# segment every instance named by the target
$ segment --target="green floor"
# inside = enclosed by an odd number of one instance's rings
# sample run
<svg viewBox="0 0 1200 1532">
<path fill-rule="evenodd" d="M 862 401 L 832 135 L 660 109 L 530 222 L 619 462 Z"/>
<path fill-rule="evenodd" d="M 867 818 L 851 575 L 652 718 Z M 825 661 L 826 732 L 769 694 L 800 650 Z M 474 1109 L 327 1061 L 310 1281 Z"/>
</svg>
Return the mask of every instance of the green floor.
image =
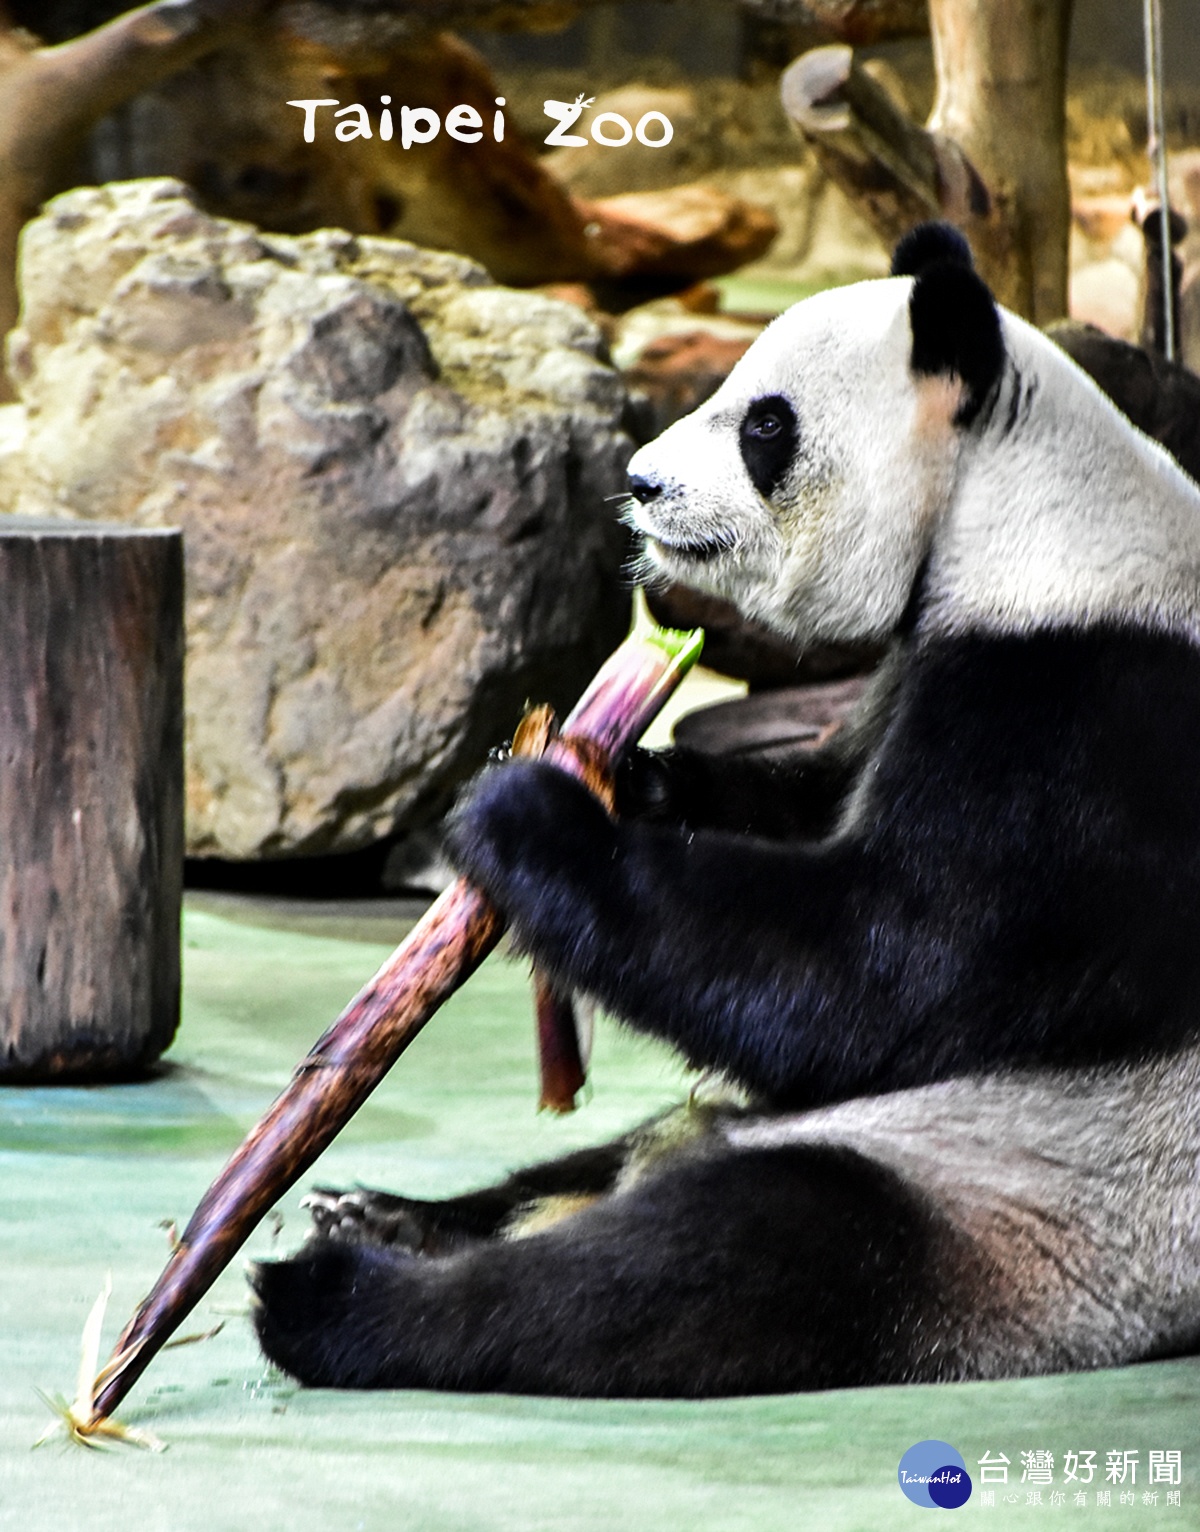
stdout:
<svg viewBox="0 0 1200 1532">
<path fill-rule="evenodd" d="M 979 1491 L 960 1514 L 1002 1528 L 1045 1524 L 1200 1528 L 1200 1363 L 1187 1361 L 1012 1384 L 881 1390 L 700 1404 L 623 1404 L 405 1394 L 361 1396 L 299 1391 L 263 1367 L 246 1320 L 241 1269 L 228 1272 L 195 1317 L 196 1330 L 228 1318 L 216 1339 L 160 1355 L 121 1413 L 169 1442 L 165 1455 L 30 1445 L 50 1421 L 34 1387 L 72 1392 L 81 1325 L 108 1272 L 114 1281 L 104 1352 L 167 1253 L 160 1219 L 185 1220 L 210 1179 L 322 1028 L 379 962 L 400 931 L 403 911 L 304 913 L 211 896 L 193 901 L 186 920 L 186 1013 L 169 1072 L 152 1084 L 116 1088 L 0 1090 L 0 1526 L 80 1532 L 109 1528 L 211 1532 L 286 1529 L 581 1529 L 668 1532 L 884 1529 L 924 1526 L 930 1513 L 908 1505 L 896 1487 L 896 1463 L 909 1444 L 933 1435 L 959 1446 L 971 1472 L 984 1452 L 1003 1453 L 1019 1468 L 1022 1450 L 1140 1451 L 1136 1506 L 1064 1506 L 1026 1506 L 1027 1488 L 1015 1484 L 1018 1504 L 983 1505 Z M 462 1188 L 520 1161 L 606 1135 L 678 1096 L 681 1074 L 668 1057 L 605 1026 L 597 1043 L 591 1103 L 567 1121 L 535 1117 L 528 992 L 520 966 L 494 960 L 424 1033 L 313 1175 L 328 1182 L 366 1181 L 431 1194 Z M 1181 1507 L 1141 1503 L 1151 1449 L 1182 1450 Z M 299 1188 L 285 1199 L 279 1249 L 300 1241 Z M 272 1248 L 264 1227 L 249 1253 Z"/>
</svg>

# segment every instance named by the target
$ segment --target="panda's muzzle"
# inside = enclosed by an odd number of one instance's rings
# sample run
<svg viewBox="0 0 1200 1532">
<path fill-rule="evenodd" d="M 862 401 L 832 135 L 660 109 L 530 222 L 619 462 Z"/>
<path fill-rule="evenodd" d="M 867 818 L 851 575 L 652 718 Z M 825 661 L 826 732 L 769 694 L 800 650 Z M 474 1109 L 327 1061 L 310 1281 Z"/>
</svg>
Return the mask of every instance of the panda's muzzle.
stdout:
<svg viewBox="0 0 1200 1532">
<path fill-rule="evenodd" d="M 645 520 L 635 514 L 630 520 L 635 529 L 648 543 L 652 543 L 671 557 L 697 562 L 705 562 L 729 551 L 731 544 L 728 538 L 720 537 L 705 539 L 674 539 L 663 534 L 658 528 L 647 525 Z M 632 497 L 640 505 L 646 505 L 662 496 L 664 489 L 662 484 L 639 475 L 630 474 L 628 482 Z"/>
</svg>

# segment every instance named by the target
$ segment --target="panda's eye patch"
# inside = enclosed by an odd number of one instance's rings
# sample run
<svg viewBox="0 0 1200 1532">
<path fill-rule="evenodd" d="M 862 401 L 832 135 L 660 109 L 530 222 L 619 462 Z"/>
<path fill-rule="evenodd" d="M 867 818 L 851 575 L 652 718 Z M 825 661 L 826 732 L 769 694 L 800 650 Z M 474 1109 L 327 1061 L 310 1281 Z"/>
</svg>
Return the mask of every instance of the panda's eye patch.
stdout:
<svg viewBox="0 0 1200 1532">
<path fill-rule="evenodd" d="M 763 496 L 769 498 L 779 486 L 795 456 L 798 435 L 796 416 L 788 400 L 781 396 L 770 396 L 751 403 L 744 416 L 739 429 L 739 444 L 743 460 L 752 483 Z"/>
</svg>

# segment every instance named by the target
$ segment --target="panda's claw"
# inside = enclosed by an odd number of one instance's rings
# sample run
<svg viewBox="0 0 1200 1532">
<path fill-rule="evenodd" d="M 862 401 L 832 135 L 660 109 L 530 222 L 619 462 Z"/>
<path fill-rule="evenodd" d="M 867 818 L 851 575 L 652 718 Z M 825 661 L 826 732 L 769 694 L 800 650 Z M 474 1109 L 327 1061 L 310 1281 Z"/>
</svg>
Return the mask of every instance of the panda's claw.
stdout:
<svg viewBox="0 0 1200 1532">
<path fill-rule="evenodd" d="M 416 1252 L 422 1249 L 427 1232 L 412 1203 L 403 1198 L 363 1188 L 341 1191 L 329 1188 L 315 1188 L 301 1200 L 301 1206 L 309 1212 L 314 1226 L 314 1237 L 347 1243 L 384 1245 Z"/>
</svg>

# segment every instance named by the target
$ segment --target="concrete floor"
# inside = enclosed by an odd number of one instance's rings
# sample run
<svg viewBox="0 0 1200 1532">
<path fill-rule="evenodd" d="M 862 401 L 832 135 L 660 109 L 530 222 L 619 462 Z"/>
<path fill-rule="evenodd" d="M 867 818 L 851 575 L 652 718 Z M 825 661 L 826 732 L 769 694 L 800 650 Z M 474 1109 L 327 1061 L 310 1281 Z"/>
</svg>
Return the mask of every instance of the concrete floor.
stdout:
<svg viewBox="0 0 1200 1532">
<path fill-rule="evenodd" d="M 984 1506 L 978 1490 L 961 1514 L 1001 1527 L 1039 1526 L 1057 1516 L 1075 1526 L 1200 1528 L 1200 1361 L 1184 1360 L 1091 1375 L 998 1384 L 889 1389 L 705 1403 L 600 1403 L 404 1393 L 365 1396 L 301 1390 L 263 1366 L 246 1319 L 240 1261 L 226 1273 L 186 1329 L 227 1322 L 216 1339 L 160 1354 L 120 1414 L 168 1441 L 165 1455 L 31 1445 L 50 1420 L 34 1387 L 72 1394 L 83 1321 L 108 1272 L 114 1281 L 103 1354 L 167 1256 L 160 1219 L 185 1221 L 201 1193 L 315 1038 L 383 958 L 414 913 L 412 905 L 302 906 L 209 895 L 191 898 L 185 924 L 185 1021 L 164 1073 L 150 1083 L 101 1089 L 0 1089 L 0 1528 L 192 1532 L 405 1528 L 434 1532 L 566 1532 L 885 1531 L 928 1525 L 896 1488 L 896 1464 L 907 1446 L 932 1435 L 959 1447 L 971 1472 L 984 1452 L 1006 1454 L 1018 1480 L 1021 1451 L 1140 1450 L 1136 1506 L 1053 1506 L 1026 1506 L 1027 1486 L 1013 1485 L 1019 1503 Z M 564 1121 L 537 1117 L 529 994 L 521 965 L 494 959 L 430 1025 L 312 1174 L 312 1181 L 379 1184 L 431 1195 L 462 1189 L 522 1161 L 602 1138 L 678 1098 L 685 1087 L 678 1065 L 660 1050 L 601 1025 L 587 1108 Z M 1141 1503 L 1150 1449 L 1182 1450 L 1181 1507 Z M 305 1232 L 298 1188 L 280 1204 L 286 1222 L 275 1249 L 293 1247 Z M 273 1241 L 264 1225 L 246 1254 L 267 1254 Z"/>
</svg>

